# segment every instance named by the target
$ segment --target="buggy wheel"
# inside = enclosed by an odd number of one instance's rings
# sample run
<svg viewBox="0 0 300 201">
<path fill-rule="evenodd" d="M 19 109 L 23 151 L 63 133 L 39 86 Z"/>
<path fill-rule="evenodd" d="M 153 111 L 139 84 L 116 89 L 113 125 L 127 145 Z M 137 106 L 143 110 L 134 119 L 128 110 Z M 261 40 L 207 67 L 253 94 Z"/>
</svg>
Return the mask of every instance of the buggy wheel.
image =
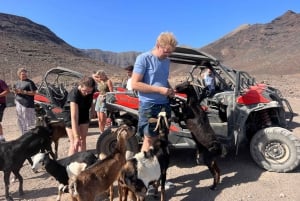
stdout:
<svg viewBox="0 0 300 201">
<path fill-rule="evenodd" d="M 116 126 L 112 126 L 108 128 L 99 136 L 99 137 L 97 141 L 96 148 L 97 154 L 103 157 L 104 156 L 105 157 L 110 155 L 114 152 L 117 141 L 117 136 L 116 132 L 115 132 L 118 127 Z M 134 156 L 134 154 L 138 152 L 139 150 L 139 145 L 136 137 L 134 136 L 132 136 L 132 137 L 128 139 L 127 144 L 126 159 L 128 159 Z"/>
<path fill-rule="evenodd" d="M 253 137 L 250 144 L 250 149 L 251 155 L 254 161 L 261 167 L 268 171 L 279 172 L 288 172 L 293 170 L 299 165 L 300 161 L 300 142 L 291 132 L 286 129 L 279 127 L 270 127 L 258 131 Z"/>
</svg>

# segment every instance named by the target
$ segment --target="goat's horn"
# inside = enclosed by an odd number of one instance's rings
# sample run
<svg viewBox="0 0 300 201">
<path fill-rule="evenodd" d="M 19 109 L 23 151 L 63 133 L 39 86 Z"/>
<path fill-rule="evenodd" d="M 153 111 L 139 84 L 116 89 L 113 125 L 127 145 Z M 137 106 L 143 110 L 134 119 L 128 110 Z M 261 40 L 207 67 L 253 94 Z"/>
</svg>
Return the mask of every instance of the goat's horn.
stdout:
<svg viewBox="0 0 300 201">
<path fill-rule="evenodd" d="M 156 126 L 154 130 L 154 131 L 158 131 L 156 130 L 158 129 L 160 124 L 160 120 L 162 116 L 159 116 L 157 122 Z"/>
<path fill-rule="evenodd" d="M 169 124 L 166 116 L 164 116 L 164 120 L 167 127 L 169 130 Z"/>
</svg>

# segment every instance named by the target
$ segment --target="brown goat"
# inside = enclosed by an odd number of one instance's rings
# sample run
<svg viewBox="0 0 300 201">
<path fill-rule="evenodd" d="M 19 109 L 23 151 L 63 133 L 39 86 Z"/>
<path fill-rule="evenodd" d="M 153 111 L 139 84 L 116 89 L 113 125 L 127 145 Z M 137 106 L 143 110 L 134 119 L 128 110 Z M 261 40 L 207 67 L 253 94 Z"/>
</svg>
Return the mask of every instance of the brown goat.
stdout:
<svg viewBox="0 0 300 201">
<path fill-rule="evenodd" d="M 126 156 L 125 158 L 127 140 L 135 134 L 134 129 L 133 129 L 126 125 L 122 125 L 115 131 L 117 134 L 117 141 L 115 149 L 113 153 L 103 160 L 97 162 L 88 168 L 81 172 L 78 176 L 70 178 L 69 183 L 69 190 L 71 197 L 73 201 L 94 201 L 97 196 L 105 192 L 110 188 L 110 201 L 114 200 L 113 199 L 113 182 L 118 179 L 121 169 L 126 162 Z"/>
</svg>

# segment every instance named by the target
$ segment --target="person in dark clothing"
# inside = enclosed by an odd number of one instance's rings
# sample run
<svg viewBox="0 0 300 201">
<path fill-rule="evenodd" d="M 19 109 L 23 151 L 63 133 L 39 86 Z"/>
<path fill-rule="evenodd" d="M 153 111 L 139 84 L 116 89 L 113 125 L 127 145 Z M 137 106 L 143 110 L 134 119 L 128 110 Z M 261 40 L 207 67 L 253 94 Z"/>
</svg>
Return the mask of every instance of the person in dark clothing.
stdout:
<svg viewBox="0 0 300 201">
<path fill-rule="evenodd" d="M 4 111 L 6 107 L 6 97 L 10 91 L 8 86 L 7 85 L 5 81 L 0 79 L 0 142 L 5 142 L 5 139 L 3 135 L 3 130 L 1 122 L 2 122 Z"/>
<path fill-rule="evenodd" d="M 68 154 L 70 156 L 77 152 L 84 151 L 86 150 L 86 138 L 88 131 L 90 119 L 89 111 L 91 107 L 93 100 L 93 94 L 95 91 L 95 80 L 91 77 L 83 77 L 76 88 L 74 88 L 69 92 L 67 100 L 63 108 L 63 112 L 66 129 L 70 142 Z"/>
</svg>

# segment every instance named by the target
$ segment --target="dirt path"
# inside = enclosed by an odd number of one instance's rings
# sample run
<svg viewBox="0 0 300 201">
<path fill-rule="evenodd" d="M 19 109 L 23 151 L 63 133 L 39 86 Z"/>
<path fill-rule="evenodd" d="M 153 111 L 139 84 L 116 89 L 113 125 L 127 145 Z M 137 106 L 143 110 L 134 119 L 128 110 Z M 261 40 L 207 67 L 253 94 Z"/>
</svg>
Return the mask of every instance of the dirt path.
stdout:
<svg viewBox="0 0 300 201">
<path fill-rule="evenodd" d="M 300 167 L 290 173 L 277 173 L 267 172 L 259 168 L 252 160 L 247 149 L 243 151 L 238 156 L 232 155 L 218 161 L 222 174 L 221 179 L 221 183 L 216 191 L 212 191 L 208 188 L 212 183 L 212 177 L 205 166 L 195 164 L 194 156 L 194 152 L 190 150 L 177 150 L 171 152 L 171 166 L 168 171 L 168 180 L 175 183 L 176 187 L 167 191 L 167 197 L 171 201 L 176 201 L 180 200 L 189 201 L 262 201 L 300 201 Z M 24 185 L 25 195 L 21 198 L 17 194 L 18 182 L 12 183 L 9 190 L 16 201 L 50 201 L 55 200 L 57 191 L 57 182 L 44 171 L 34 174 L 31 169 L 26 161 L 21 171 L 21 173 L 24 178 Z M 3 124 L 7 140 L 16 139 L 19 135 L 16 125 L 15 108 L 10 106 L 5 112 Z M 296 115 L 290 129 L 300 138 L 300 118 L 298 115 L 300 112 L 300 99 L 292 98 L 289 100 Z M 96 127 L 89 130 L 88 143 L 88 149 L 94 149 L 98 136 Z M 67 155 L 68 140 L 64 138 L 60 140 L 59 153 L 59 157 L 63 157 Z M 0 200 L 4 200 L 4 186 L 3 179 L 0 179 Z M 3 178 L 3 172 L 0 172 L 0 178 Z M 68 200 L 66 195 L 62 200 Z"/>
</svg>

